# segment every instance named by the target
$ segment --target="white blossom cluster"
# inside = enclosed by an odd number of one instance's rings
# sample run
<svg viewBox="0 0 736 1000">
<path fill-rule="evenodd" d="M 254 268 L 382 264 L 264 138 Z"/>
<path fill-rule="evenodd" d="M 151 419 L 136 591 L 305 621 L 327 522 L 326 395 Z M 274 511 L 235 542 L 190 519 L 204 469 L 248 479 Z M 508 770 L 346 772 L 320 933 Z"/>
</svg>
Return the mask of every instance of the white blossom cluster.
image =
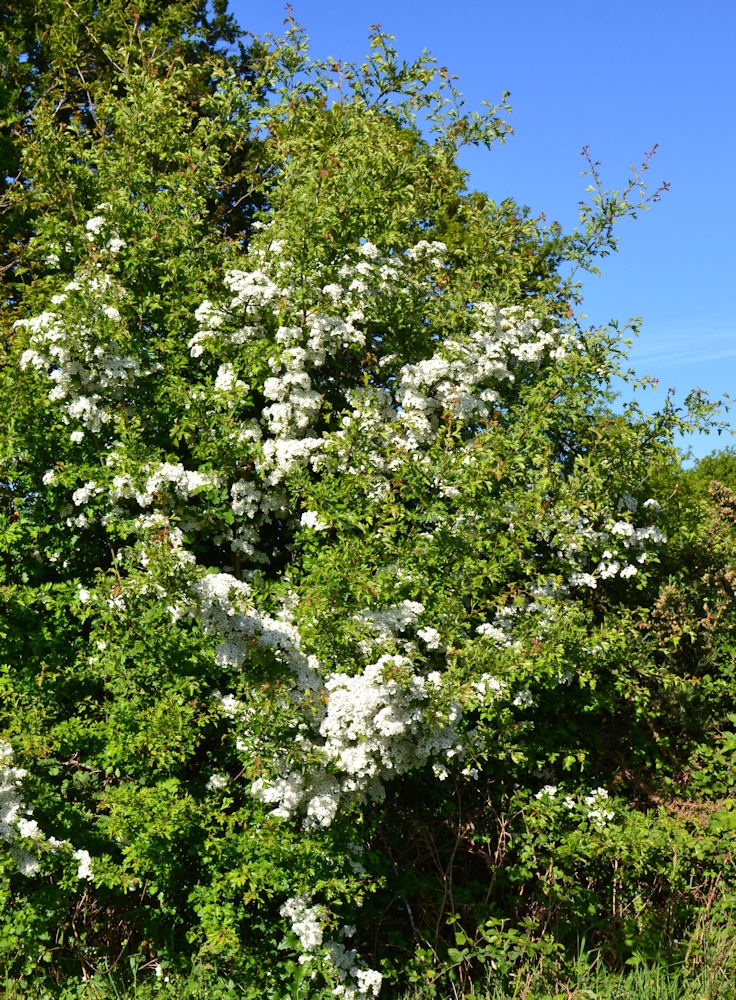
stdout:
<svg viewBox="0 0 736 1000">
<path fill-rule="evenodd" d="M 452 705 L 444 719 L 435 709 L 431 712 L 429 725 L 426 711 L 431 705 L 433 685 L 414 673 L 408 660 L 399 656 L 383 656 L 374 664 L 369 664 L 361 675 L 329 674 L 325 683 L 329 698 L 326 714 L 320 728 L 320 735 L 325 739 L 324 752 L 327 760 L 356 782 L 357 790 L 375 787 L 375 781 L 416 768 L 458 743 L 456 727 L 461 715 L 459 705 Z"/>
<path fill-rule="evenodd" d="M 569 567 L 568 580 L 569 586 L 596 589 L 599 582 L 616 577 L 624 580 L 636 576 L 640 566 L 651 558 L 656 547 L 666 543 L 666 536 L 656 524 L 636 525 L 630 520 L 608 518 L 603 527 L 596 528 L 588 518 L 582 515 L 574 516 L 563 510 L 558 514 L 556 527 L 550 531 L 550 539 L 559 556 Z M 653 498 L 641 505 L 650 514 L 657 514 L 661 507 Z M 633 516 L 637 507 L 626 505 Z M 629 504 L 637 502 L 631 496 Z"/>
<path fill-rule="evenodd" d="M 415 625 L 425 610 L 424 606 L 419 602 L 404 600 L 400 604 L 371 611 L 363 611 L 356 615 L 356 619 L 369 625 L 377 637 L 384 640 L 404 632 L 410 627 Z"/>
<path fill-rule="evenodd" d="M 432 441 L 445 411 L 462 423 L 485 419 L 496 405 L 502 384 L 512 385 L 517 367 L 563 356 L 574 342 L 567 334 L 545 329 L 531 313 L 516 309 L 497 310 L 483 301 L 472 306 L 469 332 L 437 341 L 431 358 L 397 367 L 375 339 L 368 343 L 368 318 L 385 298 L 430 304 L 437 296 L 436 276 L 446 265 L 444 244 L 422 241 L 402 254 L 383 255 L 366 240 L 333 269 L 329 280 L 296 290 L 278 240 L 264 248 L 250 250 L 252 269 L 227 271 L 223 301 L 204 301 L 195 314 L 200 330 L 189 340 L 189 354 L 200 365 L 204 388 L 191 391 L 211 399 L 213 418 L 240 403 L 231 442 L 251 471 L 229 484 L 234 524 L 224 525 L 218 538 L 251 567 L 270 561 L 272 554 L 263 544 L 263 528 L 276 520 L 297 522 L 289 512 L 282 480 L 298 466 L 319 466 L 324 448 L 349 451 L 350 428 L 377 444 L 368 461 L 374 496 L 381 497 L 396 454 L 411 452 L 424 461 L 423 448 Z M 61 404 L 64 420 L 75 425 L 73 440 L 109 425 L 112 433 L 115 406 L 135 397 L 136 384 L 145 373 L 143 364 L 119 345 L 126 339 L 119 307 L 126 294 L 100 267 L 79 274 L 51 304 L 59 308 L 18 323 L 29 330 L 29 347 L 20 361 L 45 373 L 53 385 L 49 396 Z M 145 511 L 164 493 L 179 502 L 176 512 L 185 531 L 187 502 L 203 487 L 221 485 L 216 474 L 153 458 L 139 466 L 127 461 L 125 443 L 111 441 L 107 450 L 113 485 L 87 484 L 76 491 L 73 502 L 81 508 L 93 495 L 111 519 L 125 515 L 132 502 Z M 369 385 L 357 390 L 352 379 L 339 387 L 332 374 L 336 357 L 369 349 L 377 355 L 378 370 L 388 366 L 386 386 Z M 327 432 L 322 421 L 324 392 L 343 394 L 342 428 Z M 105 204 L 87 226 L 89 238 L 98 242 L 110 235 Z M 83 509 L 69 517 L 70 526 L 85 527 L 90 519 Z M 324 522 L 307 512 L 303 525 L 320 531 Z M 247 369 L 248 383 L 237 375 Z M 248 395 L 262 401 L 259 410 Z"/>
<path fill-rule="evenodd" d="M 348 1000 L 356 1000 L 379 995 L 383 977 L 379 972 L 365 967 L 359 960 L 356 950 L 346 948 L 342 942 L 330 940 L 323 944 L 323 936 L 327 915 L 324 907 L 312 904 L 309 895 L 300 895 L 287 900 L 280 909 L 280 914 L 290 921 L 292 931 L 299 939 L 303 951 L 299 963 L 306 964 L 318 953 L 327 967 L 327 971 L 338 981 L 332 995 Z M 343 933 L 348 937 L 354 928 L 343 928 Z"/>
<path fill-rule="evenodd" d="M 472 687 L 476 694 L 483 703 L 491 703 L 504 695 L 507 690 L 507 684 L 490 674 L 484 673 L 477 680 L 473 682 Z"/>
<path fill-rule="evenodd" d="M 606 806 L 610 799 L 606 789 L 599 787 L 577 799 L 571 795 L 566 795 L 563 800 L 564 807 L 569 811 L 580 809 L 584 818 L 593 823 L 597 828 L 602 828 L 615 819 L 615 812 Z M 557 798 L 559 789 L 556 785 L 545 785 L 534 795 L 537 800 L 553 799 Z"/>
<path fill-rule="evenodd" d="M 321 764 L 311 769 L 285 767 L 276 777 L 256 779 L 251 790 L 255 796 L 273 807 L 273 814 L 285 820 L 303 814 L 305 828 L 330 826 L 345 796 L 378 799 L 384 796 L 384 781 L 418 767 L 456 746 L 461 712 L 457 703 L 444 712 L 437 706 L 438 685 L 415 672 L 408 657 L 386 654 L 357 674 L 323 672 L 317 659 L 303 652 L 298 628 L 286 617 L 276 618 L 253 609 L 250 585 L 227 574 L 211 574 L 194 583 L 192 612 L 202 621 L 206 630 L 220 640 L 214 654 L 219 665 L 242 671 L 255 643 L 268 650 L 293 673 L 292 703 L 299 708 L 306 697 L 310 706 L 303 716 L 311 720 L 311 732 L 299 731 L 294 744 L 304 755 L 321 760 Z M 394 626 L 398 629 L 415 620 L 424 607 L 406 601 L 402 615 L 394 616 Z M 245 721 L 247 714 L 234 697 L 217 693 L 225 713 Z M 378 616 L 382 629 L 387 629 L 387 611 Z"/>
<path fill-rule="evenodd" d="M 181 500 L 188 500 L 193 493 L 203 487 L 217 485 L 221 482 L 219 475 L 193 470 L 188 470 L 180 463 L 163 462 L 153 466 L 145 465 L 141 468 L 139 483 L 135 483 L 132 475 L 128 473 L 115 476 L 107 495 L 114 503 L 122 499 L 134 499 L 139 507 L 147 508 L 152 505 L 156 496 L 172 486 L 175 497 Z M 75 504 L 87 500 L 86 495 L 79 502 L 76 498 L 80 491 L 76 492 L 73 498 Z"/>
<path fill-rule="evenodd" d="M 107 215 L 113 206 L 109 203 L 100 203 L 95 209 L 103 214 L 89 218 L 85 225 L 87 240 L 95 244 L 105 251 L 116 255 L 127 245 L 125 240 L 121 239 L 117 231 Z"/>
<path fill-rule="evenodd" d="M 414 672 L 406 657 L 385 655 L 358 674 L 328 673 L 324 680 L 323 692 L 326 703 L 317 730 L 310 739 L 302 735 L 297 739 L 304 749 L 319 754 L 324 766 L 310 772 L 295 768 L 273 780 L 259 779 L 252 785 L 252 793 L 265 802 L 276 805 L 273 814 L 286 819 L 304 811 L 306 828 L 330 826 L 344 796 L 381 800 L 384 795 L 384 782 L 420 766 L 457 746 L 459 739 L 457 728 L 461 715 L 460 707 L 454 703 L 444 714 L 434 702 L 435 686 Z"/>
<path fill-rule="evenodd" d="M 381 489 L 380 474 L 390 472 L 392 459 L 387 459 L 386 454 L 414 454 L 419 461 L 425 460 L 425 449 L 436 440 L 441 421 L 449 416 L 461 426 L 478 425 L 489 419 L 515 381 L 517 369 L 523 365 L 538 365 L 544 360 L 554 361 L 565 355 L 577 342 L 571 336 L 556 330 L 545 330 L 537 317 L 519 307 L 498 308 L 482 302 L 474 305 L 471 318 L 476 324 L 475 330 L 440 340 L 432 356 L 425 360 L 399 367 L 396 371 L 391 394 L 374 386 L 351 388 L 346 394 L 347 411 L 342 419 L 342 431 L 332 435 L 325 447 L 340 452 L 342 440 L 350 441 L 355 432 L 380 444 L 370 457 L 370 469 L 377 478 L 376 489 Z M 346 456 L 350 454 L 350 445 L 342 448 Z M 384 358 L 381 364 L 391 363 L 392 358 Z"/>
<path fill-rule="evenodd" d="M 515 629 L 523 621 L 526 629 L 532 621 L 536 639 L 543 638 L 565 613 L 566 605 L 569 600 L 569 586 L 550 580 L 529 586 L 527 597 L 514 603 L 507 604 L 499 608 L 491 620 L 476 627 L 476 634 L 489 641 L 498 648 L 522 649 L 523 644 L 516 634 Z"/>
<path fill-rule="evenodd" d="M 290 920 L 292 930 L 299 939 L 302 948 L 305 953 L 311 953 L 315 951 L 323 944 L 323 932 L 326 919 L 326 912 L 324 907 L 310 905 L 312 899 L 304 894 L 287 900 L 280 909 L 280 915 Z"/>
<path fill-rule="evenodd" d="M 326 440 L 319 428 L 323 399 L 322 378 L 336 356 L 366 347 L 366 317 L 382 295 L 407 296 L 410 286 L 416 296 L 429 298 L 431 281 L 426 272 L 443 267 L 445 247 L 441 244 L 423 241 L 403 256 L 381 256 L 374 245 L 364 241 L 352 256 L 347 256 L 330 282 L 312 289 L 310 301 L 296 300 L 294 290 L 288 283 L 288 261 L 279 258 L 279 241 L 272 241 L 268 251 L 253 251 L 251 255 L 258 266 L 251 271 L 230 270 L 225 278 L 231 296 L 223 306 L 206 300 L 196 313 L 201 329 L 188 342 L 191 356 L 204 362 L 209 354 L 237 356 L 256 343 L 261 351 L 268 344 L 268 371 L 258 388 L 266 401 L 249 433 L 260 442 L 259 471 L 267 486 L 276 486 L 293 468 L 315 462 Z M 213 388 L 230 392 L 238 383 L 231 361 L 219 365 Z M 276 305 L 291 307 L 293 320 L 271 332 Z M 394 418 L 406 403 L 397 398 L 390 407 Z M 351 386 L 343 389 L 346 405 L 350 404 Z M 412 274 L 419 267 L 420 279 Z"/>
<path fill-rule="evenodd" d="M 518 646 L 518 640 L 514 639 L 513 626 L 521 608 L 515 605 L 508 605 L 499 609 L 491 622 L 484 622 L 476 628 L 476 634 L 493 642 L 495 646 L 503 647 Z"/>
<path fill-rule="evenodd" d="M 468 334 L 445 339 L 433 356 L 424 361 L 401 367 L 395 397 L 407 432 L 407 442 L 428 443 L 436 433 L 439 417 L 449 411 L 460 424 L 479 422 L 488 418 L 501 400 L 500 384 L 515 382 L 514 368 L 520 363 L 537 364 L 544 356 L 555 358 L 568 347 L 568 338 L 556 330 L 544 331 L 540 319 L 518 306 L 499 310 L 486 301 L 474 304 L 472 316 L 476 318 L 477 328 Z"/>
<path fill-rule="evenodd" d="M 215 651 L 216 662 L 240 671 L 247 660 L 253 641 L 269 651 L 294 673 L 296 682 L 294 697 L 298 698 L 304 691 L 312 691 L 321 686 L 319 664 L 316 658 L 303 653 L 298 629 L 285 617 L 277 618 L 259 611 L 252 605 L 250 584 L 224 573 L 206 575 L 192 586 L 193 601 L 189 613 L 199 618 L 207 632 L 221 640 Z"/>
<path fill-rule="evenodd" d="M 306 511 L 301 515 L 300 522 L 301 526 L 316 531 L 320 531 L 324 530 L 329 526 L 327 522 L 323 521 L 317 513 L 313 511 Z"/>
<path fill-rule="evenodd" d="M 323 442 L 315 430 L 323 400 L 313 381 L 328 360 L 341 351 L 365 344 L 365 334 L 360 326 L 364 318 L 361 309 L 348 310 L 346 315 L 322 308 L 350 298 L 358 288 L 331 286 L 323 291 L 313 306 L 302 311 L 300 324 L 279 326 L 272 338 L 269 333 L 275 302 L 289 299 L 290 288 L 281 288 L 267 272 L 269 263 L 262 254 L 262 266 L 250 272 L 234 270 L 227 273 L 225 280 L 232 296 L 224 307 L 217 307 L 207 300 L 196 313 L 201 329 L 188 342 L 192 358 L 203 358 L 206 348 L 217 353 L 245 347 L 254 342 L 270 344 L 269 371 L 259 388 L 266 402 L 250 432 L 261 444 L 259 470 L 268 486 L 275 486 L 296 466 L 306 464 Z M 239 385 L 245 390 L 251 387 L 237 380 L 232 364 L 219 365 L 214 390 L 229 392 Z M 277 261 L 271 263 L 278 279 L 280 269 Z M 245 317 L 245 325 L 234 322 L 237 316 Z"/>
<path fill-rule="evenodd" d="M 607 791 L 603 788 L 599 787 L 592 791 L 592 793 L 585 797 L 584 802 L 586 809 L 586 818 L 593 822 L 597 826 L 603 826 L 614 819 L 614 812 L 606 807 L 606 803 L 609 797 Z"/>
<path fill-rule="evenodd" d="M 31 366 L 46 374 L 52 385 L 48 395 L 50 400 L 61 403 L 63 421 L 75 428 L 71 433 L 72 441 L 80 442 L 86 431 L 100 433 L 104 425 L 112 423 L 115 404 L 126 398 L 142 372 L 140 361 L 128 354 L 121 345 L 125 332 L 119 308 L 125 294 L 109 274 L 95 270 L 82 273 L 66 285 L 64 292 L 51 298 L 56 311 L 46 311 L 35 317 L 17 320 L 15 326 L 29 330 L 29 346 L 20 359 L 21 368 Z M 75 306 L 84 310 L 84 322 L 75 317 Z M 66 307 L 71 307 L 71 319 L 63 314 Z"/>
<path fill-rule="evenodd" d="M 39 829 L 35 821 L 29 818 L 31 810 L 27 807 L 22 798 L 20 789 L 21 783 L 27 772 L 23 769 L 14 766 L 12 748 L 6 743 L 0 743 L 0 839 L 11 843 L 21 837 L 35 837 Z M 18 846 L 12 846 L 11 851 L 21 873 L 28 875 L 34 874 L 39 868 L 38 859 Z"/>
<path fill-rule="evenodd" d="M 13 751 L 9 744 L 0 741 L 0 840 L 10 844 L 10 852 L 21 874 L 30 877 L 36 874 L 40 868 L 39 855 L 43 850 L 53 852 L 62 847 L 69 847 L 68 842 L 45 836 L 32 816 L 32 811 L 23 800 L 21 792 L 21 783 L 27 772 L 13 764 Z M 73 850 L 73 856 L 78 864 L 77 879 L 91 881 L 93 877 L 90 854 L 84 849 Z M 31 851 L 18 844 L 19 840 L 33 843 L 35 850 Z"/>
</svg>

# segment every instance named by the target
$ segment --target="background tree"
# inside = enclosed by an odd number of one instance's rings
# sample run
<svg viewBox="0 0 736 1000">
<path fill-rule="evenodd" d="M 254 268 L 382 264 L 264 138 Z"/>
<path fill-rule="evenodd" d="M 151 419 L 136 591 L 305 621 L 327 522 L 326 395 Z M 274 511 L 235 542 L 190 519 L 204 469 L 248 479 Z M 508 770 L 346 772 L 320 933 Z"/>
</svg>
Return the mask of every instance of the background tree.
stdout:
<svg viewBox="0 0 736 1000">
<path fill-rule="evenodd" d="M 215 92 L 217 74 L 226 67 L 248 74 L 241 33 L 220 0 L 210 4 L 197 0 L 173 3 L 143 2 L 132 9 L 128 3 L 91 0 L 54 0 L 50 3 L 4 4 L 0 11 L 6 70 L 3 87 L 2 148 L 3 163 L 0 200 L 5 214 L 2 253 L 6 281 L 11 280 L 17 296 L 29 280 L 27 259 L 16 273 L 27 241 L 46 212 L 43 193 L 61 195 L 72 214 L 75 210 L 69 175 L 70 150 L 59 154 L 57 165 L 68 164 L 56 177 L 35 177 L 29 174 L 40 161 L 28 156 L 22 164 L 20 149 L 49 142 L 49 130 L 57 141 L 66 129 L 95 143 L 113 139 L 112 122 L 99 114 L 105 95 L 124 99 L 130 78 L 143 70 L 152 78 L 165 78 L 177 61 L 190 68 L 179 100 L 191 110 L 198 109 L 205 94 Z M 244 163 L 230 140 L 228 166 L 220 173 L 218 207 L 223 223 L 235 211 L 241 224 L 250 208 L 238 181 Z M 51 170 L 52 159 L 46 146 L 39 159 Z M 163 161 L 157 168 L 165 172 L 169 165 Z"/>
</svg>

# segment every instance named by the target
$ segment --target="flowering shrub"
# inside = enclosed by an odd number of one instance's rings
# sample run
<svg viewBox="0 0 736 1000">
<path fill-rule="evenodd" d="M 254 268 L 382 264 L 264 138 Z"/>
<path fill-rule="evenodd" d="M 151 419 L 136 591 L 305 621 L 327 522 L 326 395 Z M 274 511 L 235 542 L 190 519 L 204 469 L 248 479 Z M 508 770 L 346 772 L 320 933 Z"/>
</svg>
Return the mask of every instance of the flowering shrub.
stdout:
<svg viewBox="0 0 736 1000">
<path fill-rule="evenodd" d="M 8 312 L 2 387 L 10 415 L 3 439 L 2 599 L 5 617 L 0 813 L 6 922 L 20 946 L 0 954 L 8 975 L 61 979 L 122 961 L 156 971 L 202 953 L 277 992 L 291 976 L 357 1000 L 431 956 L 432 974 L 470 969 L 525 933 L 542 940 L 556 921 L 560 946 L 592 927 L 598 943 L 626 958 L 626 935 L 605 938 L 610 873 L 636 830 L 656 839 L 640 813 L 642 784 L 675 776 L 724 707 L 725 680 L 696 692 L 707 645 L 701 636 L 671 669 L 664 599 L 691 512 L 673 502 L 677 462 L 671 436 L 686 418 L 670 409 L 646 418 L 632 405 L 615 415 L 610 391 L 622 349 L 616 331 L 585 331 L 570 313 L 576 289 L 564 271 L 613 245 L 594 206 L 570 236 L 462 190 L 454 155 L 462 141 L 492 143 L 507 131 L 495 109 L 482 117 L 448 109 L 429 57 L 401 70 L 386 36 L 376 35 L 365 67 L 341 68 L 353 97 L 333 103 L 331 68 L 309 61 L 297 30 L 284 42 L 254 47 L 249 74 L 210 60 L 213 85 L 186 101 L 196 70 L 170 53 L 167 68 L 118 60 L 126 87 L 99 90 L 95 129 L 54 130 L 55 102 L 42 102 L 24 148 L 27 190 L 45 204 L 25 252 L 34 281 Z M 251 210 L 234 235 L 222 221 L 220 175 L 246 133 Z M 635 909 L 634 926 L 654 926 L 633 896 L 657 880 L 663 851 L 651 848 L 630 878 L 616 874 L 618 918 Z M 44 202 L 56 158 L 74 166 L 73 211 Z M 724 539 L 705 585 L 720 592 L 720 622 L 732 612 L 723 582 L 732 547 Z M 661 947 L 685 927 L 698 903 L 683 897 Z M 616 203 L 618 215 L 632 212 L 635 178 Z M 425 140 L 413 122 L 420 109 L 437 136 Z M 457 921 L 468 946 L 457 959 Z M 502 266 L 484 248 L 504 246 Z M 397 196 L 413 177 L 408 206 Z M 370 933 L 379 911 L 385 932 Z"/>
</svg>

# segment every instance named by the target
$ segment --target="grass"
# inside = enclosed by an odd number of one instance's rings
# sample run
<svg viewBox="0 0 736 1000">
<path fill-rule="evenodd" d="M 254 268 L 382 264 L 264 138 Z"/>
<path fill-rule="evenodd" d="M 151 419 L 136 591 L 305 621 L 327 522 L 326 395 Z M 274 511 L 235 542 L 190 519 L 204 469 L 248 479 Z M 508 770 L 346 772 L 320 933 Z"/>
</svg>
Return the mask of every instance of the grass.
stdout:
<svg viewBox="0 0 736 1000">
<path fill-rule="evenodd" d="M 516 1000 L 736 1000 L 736 984 L 724 969 L 714 968 L 690 974 L 681 971 L 669 972 L 660 968 L 636 968 L 624 974 L 610 972 L 599 967 L 591 969 L 582 965 L 573 975 L 555 981 L 536 972 L 521 973 L 505 988 L 466 983 L 464 987 L 451 983 L 419 988 L 399 996 L 389 988 L 382 991 L 381 1000 Z M 7 983 L 3 995 L 9 1000 L 257 1000 L 326 1000 L 333 995 L 330 991 L 312 991 L 305 989 L 267 994 L 222 976 L 211 970 L 196 969 L 188 976 L 155 977 L 149 974 L 125 985 L 115 978 L 103 976 L 58 988 L 53 992 L 27 992 L 20 983 Z"/>
<path fill-rule="evenodd" d="M 386 983 L 379 1000 L 736 1000 L 736 935 L 730 927 L 701 938 L 697 953 L 689 952 L 680 968 L 671 969 L 658 965 L 637 964 L 625 972 L 609 971 L 598 958 L 582 953 L 574 964 L 564 969 L 541 965 L 517 971 L 507 983 L 499 984 L 490 970 L 485 982 L 467 980 L 463 983 L 453 982 L 444 977 L 433 984 L 420 985 L 401 993 Z M 7 1000 L 333 1000 L 332 989 L 316 988 L 307 980 L 299 984 L 284 983 L 268 991 L 244 979 L 232 978 L 211 965 L 196 964 L 188 974 L 156 975 L 149 970 L 125 977 L 119 974 L 99 975 L 86 981 L 70 982 L 52 989 L 32 989 L 20 982 L 6 982 L 2 996 Z"/>
</svg>

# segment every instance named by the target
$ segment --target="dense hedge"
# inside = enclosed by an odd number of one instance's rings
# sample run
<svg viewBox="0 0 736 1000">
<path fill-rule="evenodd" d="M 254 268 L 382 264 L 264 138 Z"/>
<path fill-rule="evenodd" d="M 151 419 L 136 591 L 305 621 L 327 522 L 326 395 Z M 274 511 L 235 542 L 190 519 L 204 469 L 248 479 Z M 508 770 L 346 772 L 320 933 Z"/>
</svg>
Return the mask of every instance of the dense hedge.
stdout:
<svg viewBox="0 0 736 1000">
<path fill-rule="evenodd" d="M 629 961 L 697 961 L 728 924 L 734 859 L 734 477 L 731 451 L 694 473 L 682 470 L 674 433 L 710 420 L 711 406 L 693 394 L 687 410 L 646 415 L 610 391 L 626 363 L 620 331 L 585 329 L 575 316 L 575 275 L 615 247 L 614 222 L 649 201 L 638 173 L 616 194 L 605 192 L 592 165 L 593 194 L 576 231 L 566 234 L 512 204 L 469 192 L 454 158 L 463 142 L 490 145 L 507 136 L 503 107 L 472 115 L 428 56 L 404 64 L 379 33 L 363 66 L 312 62 L 299 29 L 224 56 L 216 44 L 239 36 L 224 12 L 195 3 L 122 5 L 73 0 L 44 6 L 44 19 L 5 15 L 3 44 L 20 68 L 1 93 L 5 118 L 5 210 L 0 533 L 0 724 L 0 968 L 9 982 L 51 984 L 114 968 L 172 970 L 199 957 L 280 998 L 309 980 L 309 995 L 373 996 L 399 982 L 510 976 L 526 961 L 562 962 L 585 942 L 615 967 Z"/>
</svg>

